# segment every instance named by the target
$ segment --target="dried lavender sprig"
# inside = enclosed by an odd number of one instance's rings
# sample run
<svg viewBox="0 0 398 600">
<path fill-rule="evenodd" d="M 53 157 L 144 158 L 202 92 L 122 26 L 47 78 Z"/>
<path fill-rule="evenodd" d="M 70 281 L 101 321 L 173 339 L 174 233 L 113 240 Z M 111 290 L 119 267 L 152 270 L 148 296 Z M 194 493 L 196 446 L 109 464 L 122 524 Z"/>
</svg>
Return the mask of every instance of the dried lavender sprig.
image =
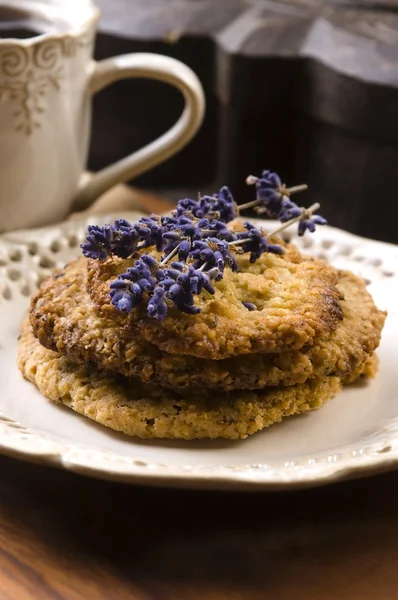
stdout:
<svg viewBox="0 0 398 600">
<path fill-rule="evenodd" d="M 195 241 L 201 240 L 205 241 L 212 238 L 227 242 L 236 239 L 236 234 L 227 227 L 226 223 L 215 219 L 211 220 L 204 218 L 199 220 L 193 219 L 189 230 L 173 225 L 171 230 L 164 233 L 162 238 L 167 239 L 172 248 L 162 259 L 160 265 L 166 265 L 177 253 L 180 260 L 186 260 L 190 255 Z M 167 252 L 168 245 L 163 249 Z M 182 218 L 188 220 L 187 216 Z M 174 243 L 178 244 L 173 248 Z"/>
<path fill-rule="evenodd" d="M 222 274 L 226 265 L 230 267 L 232 271 L 238 271 L 238 266 L 236 260 L 229 250 L 229 244 L 225 240 L 221 240 L 217 238 L 207 238 L 203 240 L 197 240 L 193 243 L 192 250 L 189 254 L 189 258 L 195 260 L 194 267 L 198 269 L 205 263 L 211 268 L 217 268 L 219 271 L 218 281 L 222 278 Z"/>
<path fill-rule="evenodd" d="M 149 316 L 160 319 L 164 318 L 170 305 L 184 312 L 195 314 L 201 310 L 194 303 L 193 297 L 203 289 L 215 293 L 209 281 L 222 279 L 225 265 L 237 271 L 238 266 L 229 249 L 239 245 L 242 253 L 250 252 L 250 261 L 254 262 L 265 252 L 284 253 L 283 247 L 268 243 L 270 238 L 294 223 L 299 222 L 299 236 L 307 230 L 314 231 L 316 224 L 322 225 L 326 223 L 325 219 L 312 213 L 321 206 L 317 203 L 308 209 L 300 208 L 289 199 L 290 194 L 308 189 L 306 185 L 285 188 L 277 174 L 264 170 L 261 178 L 248 177 L 251 183 L 261 181 L 263 197 L 257 199 L 250 206 L 263 204 L 265 212 L 276 214 L 284 224 L 267 235 L 249 222 L 244 223 L 248 233 L 234 232 L 227 228 L 226 223 L 237 215 L 237 207 L 228 188 L 223 187 L 217 195 L 199 197 L 199 201 L 185 200 L 179 203 L 180 214 L 170 217 L 151 216 L 142 218 L 133 226 L 124 221 L 115 222 L 115 227 L 91 228 L 90 233 L 96 246 L 93 250 L 99 260 L 103 259 L 104 254 L 113 253 L 114 244 L 122 242 L 124 255 L 132 246 L 137 250 L 153 246 L 159 251 L 163 250 L 166 254 L 159 263 L 153 256 L 143 254 L 134 266 L 112 283 L 110 293 L 113 305 L 122 312 L 129 312 L 141 302 L 144 296 L 148 299 L 147 310 Z M 179 263 L 171 263 L 171 268 L 165 267 L 178 254 Z M 250 303 L 242 302 L 250 310 L 255 310 Z M 249 207 L 249 203 L 241 206 L 240 210 Z M 126 236 L 135 238 L 133 243 Z"/>
<path fill-rule="evenodd" d="M 259 229 L 254 225 L 249 222 L 245 222 L 243 226 L 247 229 L 247 233 L 241 233 L 239 239 L 233 241 L 229 243 L 229 246 L 241 245 L 243 253 L 250 252 L 250 262 L 254 263 L 263 253 L 268 252 L 276 254 L 283 254 L 284 250 L 281 246 L 273 244 L 269 244 L 268 240 L 261 229 Z"/>
<path fill-rule="evenodd" d="M 223 186 L 217 193 L 210 195 L 199 196 L 198 200 L 186 198 L 179 201 L 173 213 L 174 217 L 186 216 L 195 217 L 199 219 L 208 218 L 216 218 L 225 222 L 229 222 L 237 216 L 237 206 L 229 189 L 227 186 Z"/>
<path fill-rule="evenodd" d="M 272 237 L 276 235 L 287 228 L 291 225 L 303 219 L 308 217 L 308 218 L 312 217 L 313 213 L 320 208 L 320 203 L 315 203 L 306 209 L 303 206 L 301 215 L 293 218 L 287 221 L 277 228 L 269 233 L 267 237 Z"/>
<path fill-rule="evenodd" d="M 290 197 L 292 194 L 308 190 L 308 184 L 302 184 L 286 188 L 284 187 L 277 191 L 282 195 L 280 196 L 284 196 Z M 242 205 L 238 205 L 238 210 L 239 212 L 243 210 L 257 206 L 263 203 L 263 199 L 256 198 L 256 200 L 246 203 Z M 245 180 L 247 182 L 251 175 Z M 247 184 L 250 185 L 252 184 Z"/>
<path fill-rule="evenodd" d="M 140 240 L 140 236 L 135 226 L 123 219 L 115 221 L 114 225 L 107 224 L 102 227 L 93 225 L 88 226 L 85 242 L 81 246 L 82 254 L 88 258 L 99 260 L 104 260 L 113 253 L 123 258 L 127 257 L 135 251 Z"/>
</svg>

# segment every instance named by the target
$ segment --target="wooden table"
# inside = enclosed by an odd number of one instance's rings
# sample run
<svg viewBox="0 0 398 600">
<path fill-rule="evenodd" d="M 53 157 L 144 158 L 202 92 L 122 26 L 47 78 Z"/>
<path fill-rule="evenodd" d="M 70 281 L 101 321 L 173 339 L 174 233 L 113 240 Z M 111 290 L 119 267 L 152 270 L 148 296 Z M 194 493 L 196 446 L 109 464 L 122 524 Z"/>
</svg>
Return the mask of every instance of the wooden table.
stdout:
<svg viewBox="0 0 398 600">
<path fill-rule="evenodd" d="M 125 600 L 264 600 L 396 600 L 398 593 L 398 511 L 397 506 L 398 472 L 319 489 L 273 494 L 220 493 L 146 488 L 93 480 L 58 470 L 25 464 L 3 457 L 0 461 L 0 600 Z"/>
<path fill-rule="evenodd" d="M 147 488 L 93 480 L 55 469 L 32 465 L 0 457 L 0 600 L 252 600 L 395 600 L 398 596 L 398 472 L 317 489 L 285 493 L 220 493 Z M 142 207 L 159 211 L 170 206 L 167 201 L 121 187 L 102 198 L 91 211 L 95 212 Z"/>
</svg>

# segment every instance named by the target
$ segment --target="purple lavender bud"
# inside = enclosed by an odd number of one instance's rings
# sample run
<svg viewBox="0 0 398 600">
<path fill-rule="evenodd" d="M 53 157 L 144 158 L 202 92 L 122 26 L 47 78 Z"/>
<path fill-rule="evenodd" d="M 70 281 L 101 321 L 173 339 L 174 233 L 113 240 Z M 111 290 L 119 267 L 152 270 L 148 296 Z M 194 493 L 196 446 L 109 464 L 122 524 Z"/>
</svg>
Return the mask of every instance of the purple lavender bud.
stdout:
<svg viewBox="0 0 398 600">
<path fill-rule="evenodd" d="M 214 250 L 208 247 L 201 250 L 199 255 L 200 259 L 204 262 L 210 262 L 214 263 L 216 262 L 214 254 Z"/>
<path fill-rule="evenodd" d="M 170 229 L 173 225 L 177 224 L 178 220 L 176 217 L 175 217 L 164 216 L 160 217 L 160 223 L 164 231 L 166 231 Z"/>
<path fill-rule="evenodd" d="M 164 289 L 160 287 L 156 287 L 153 294 L 148 303 L 147 310 L 148 316 L 159 320 L 163 320 L 167 313 L 167 306 L 164 300 L 165 293 Z"/>
<path fill-rule="evenodd" d="M 118 279 L 112 282 L 111 282 L 110 286 L 111 290 L 115 290 L 126 289 L 126 281 L 121 279 Z"/>
<path fill-rule="evenodd" d="M 250 302 L 246 302 L 242 301 L 242 303 L 249 311 L 253 311 L 258 309 L 257 308 L 256 305 Z"/>
<path fill-rule="evenodd" d="M 185 198 L 178 201 L 176 208 L 173 212 L 174 216 L 178 218 L 179 217 L 187 215 L 196 216 L 194 212 L 199 210 L 199 202 L 189 198 Z"/>
<path fill-rule="evenodd" d="M 269 181 L 274 188 L 278 188 L 282 186 L 282 183 L 280 178 L 276 173 L 266 170 L 262 172 L 262 179 Z"/>
<path fill-rule="evenodd" d="M 113 296 L 112 300 L 112 304 L 121 312 L 126 313 L 130 312 L 133 308 L 133 297 L 129 292 L 125 291 L 119 291 Z"/>
<path fill-rule="evenodd" d="M 280 255 L 284 254 L 285 251 L 284 248 L 278 245 L 272 244 L 268 244 L 267 251 L 268 252 Z"/>
<path fill-rule="evenodd" d="M 144 291 L 149 291 L 153 289 L 153 280 L 151 281 L 144 277 L 143 277 L 138 280 L 138 284 L 141 290 Z"/>
<path fill-rule="evenodd" d="M 178 257 L 179 261 L 186 261 L 188 257 L 192 247 L 192 243 L 191 242 L 187 240 L 183 240 L 180 244 L 178 252 Z"/>
<path fill-rule="evenodd" d="M 211 220 L 203 219 L 198 222 L 197 226 L 201 231 L 201 235 L 202 239 L 209 237 L 216 237 L 219 239 L 223 239 L 227 241 L 233 241 L 236 237 L 233 231 L 228 228 L 225 222 L 215 219 Z"/>
<path fill-rule="evenodd" d="M 183 297 L 183 291 L 182 286 L 178 284 L 173 282 L 173 283 L 167 291 L 167 295 L 168 297 L 176 302 L 179 298 Z"/>
<path fill-rule="evenodd" d="M 156 217 L 152 216 L 153 217 L 141 217 L 136 226 L 138 232 L 140 236 L 142 242 L 140 248 L 144 248 L 148 247 L 155 246 L 157 251 L 161 251 L 163 247 L 163 231 L 162 226 Z"/>
<path fill-rule="evenodd" d="M 211 279 L 207 273 L 203 273 L 203 288 L 209 293 L 213 295 L 215 294 L 215 290 L 210 281 L 210 279 Z"/>
<path fill-rule="evenodd" d="M 176 278 L 168 277 L 166 276 L 160 283 L 161 287 L 165 288 L 163 289 L 168 289 L 173 285 L 175 284 L 176 280 Z"/>
<path fill-rule="evenodd" d="M 192 294 L 196 295 L 200 293 L 202 291 L 203 287 L 203 278 L 198 275 L 192 275 L 190 279 L 190 283 Z"/>
<path fill-rule="evenodd" d="M 141 296 L 142 294 L 142 290 L 139 284 L 134 282 L 130 284 L 130 291 L 133 295 L 134 296 Z"/>
<path fill-rule="evenodd" d="M 225 256 L 219 251 L 215 251 L 214 254 L 214 260 L 215 264 L 219 270 L 223 270 L 225 266 Z"/>
<path fill-rule="evenodd" d="M 227 223 L 233 220 L 237 215 L 237 210 L 235 202 L 231 192 L 227 186 L 223 186 L 217 195 L 218 199 L 218 203 L 216 207 L 216 210 L 220 215 L 219 219 Z"/>
<path fill-rule="evenodd" d="M 177 240 L 172 240 L 167 243 L 166 244 L 163 249 L 164 253 L 161 258 L 161 261 L 167 261 L 169 255 L 175 251 L 177 247 L 179 247 L 180 242 Z"/>
<path fill-rule="evenodd" d="M 312 220 L 316 225 L 320 225 L 322 226 L 327 225 L 327 220 L 323 217 L 320 215 L 314 215 L 313 217 L 312 215 Z"/>
<path fill-rule="evenodd" d="M 275 245 L 269 245 L 267 239 L 257 227 L 249 222 L 245 222 L 244 226 L 247 230 L 247 234 L 239 233 L 240 239 L 244 240 L 241 246 L 244 252 L 250 252 L 249 262 L 253 263 L 265 252 L 272 252 L 280 254 L 284 252 L 283 248 Z"/>
<path fill-rule="evenodd" d="M 303 236 L 306 230 L 313 232 L 316 230 L 316 225 L 326 225 L 327 223 L 326 219 L 319 215 L 314 215 L 310 217 L 300 220 L 298 226 L 298 235 Z"/>
<path fill-rule="evenodd" d="M 145 254 L 143 254 L 140 258 L 140 260 L 144 262 L 149 268 L 152 268 L 158 265 L 158 261 L 153 256 Z"/>
<path fill-rule="evenodd" d="M 171 264 L 171 268 L 181 272 L 182 271 L 186 268 L 187 268 L 187 265 L 183 262 L 177 261 L 173 261 Z"/>
<path fill-rule="evenodd" d="M 207 218 L 201 218 L 197 223 L 197 227 L 202 230 L 203 229 L 210 229 L 210 228 L 212 221 Z"/>
<path fill-rule="evenodd" d="M 122 218 L 122 219 L 115 220 L 115 221 L 114 225 L 117 230 L 125 229 L 129 229 L 133 228 L 133 225 L 129 222 L 126 220 Z"/>
<path fill-rule="evenodd" d="M 164 233 L 163 234 L 163 239 L 173 241 L 178 241 L 181 239 L 181 235 L 179 232 L 175 231 L 168 231 Z"/>
<path fill-rule="evenodd" d="M 293 206 L 282 210 L 279 216 L 279 220 L 283 223 L 288 221 L 291 219 L 299 217 L 302 213 L 302 209 L 296 205 Z"/>
</svg>

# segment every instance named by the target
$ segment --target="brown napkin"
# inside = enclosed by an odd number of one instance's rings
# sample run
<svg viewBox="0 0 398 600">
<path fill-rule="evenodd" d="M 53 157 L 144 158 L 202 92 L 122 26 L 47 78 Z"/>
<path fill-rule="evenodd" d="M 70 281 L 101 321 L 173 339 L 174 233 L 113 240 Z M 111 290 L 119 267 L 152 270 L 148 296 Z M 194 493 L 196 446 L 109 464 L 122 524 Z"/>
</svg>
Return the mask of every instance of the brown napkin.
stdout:
<svg viewBox="0 0 398 600">
<path fill-rule="evenodd" d="M 162 213 L 171 210 L 174 202 L 165 196 L 160 196 L 135 188 L 121 184 L 116 186 L 101 196 L 89 207 L 83 210 L 72 212 L 68 219 L 76 219 L 89 214 L 104 214 L 112 212 L 119 212 L 135 210 L 149 214 L 153 212 L 158 213 Z"/>
</svg>

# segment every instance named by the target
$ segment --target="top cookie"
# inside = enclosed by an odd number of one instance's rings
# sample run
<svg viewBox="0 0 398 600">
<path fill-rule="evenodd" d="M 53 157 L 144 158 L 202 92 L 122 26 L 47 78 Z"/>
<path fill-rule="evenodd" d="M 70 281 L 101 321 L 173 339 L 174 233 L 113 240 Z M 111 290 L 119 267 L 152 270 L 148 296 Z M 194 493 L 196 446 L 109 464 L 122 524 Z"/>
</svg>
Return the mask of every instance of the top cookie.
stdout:
<svg viewBox="0 0 398 600">
<path fill-rule="evenodd" d="M 137 327 L 143 338 L 168 353 L 189 355 L 216 360 L 249 353 L 269 353 L 300 349 L 306 345 L 312 345 L 315 337 L 333 332 L 343 317 L 339 292 L 336 287 L 338 275 L 335 269 L 320 261 L 300 254 L 293 245 L 286 245 L 284 255 L 265 253 L 254 264 L 250 263 L 248 255 L 237 255 L 238 273 L 227 269 L 222 280 L 214 284 L 216 291 L 214 297 L 205 292 L 195 298 L 195 302 L 202 309 L 198 315 L 189 315 L 171 308 L 162 322 L 149 317 L 143 309 L 138 308 L 127 315 L 120 314 L 110 303 L 109 284 L 130 265 L 133 261 L 112 257 L 102 262 L 93 260 L 88 260 L 88 290 L 93 301 L 104 314 L 115 318 L 124 328 Z M 255 305 L 256 310 L 248 310 L 242 302 L 248 302 Z"/>
<path fill-rule="evenodd" d="M 385 314 L 377 309 L 362 280 L 351 273 L 340 273 L 337 287 L 344 298 L 341 302 L 344 313 L 344 318 L 333 333 L 316 339 L 313 345 L 300 350 L 277 353 L 241 355 L 217 361 L 184 355 L 168 354 L 145 340 L 131 328 L 120 327 L 115 319 L 98 314 L 86 290 L 86 260 L 81 258 L 55 273 L 43 283 L 37 295 L 32 301 L 30 317 L 34 333 L 43 345 L 66 356 L 75 363 L 94 363 L 100 369 L 106 369 L 128 376 L 137 376 L 141 379 L 173 389 L 196 386 L 227 390 L 238 389 L 258 389 L 266 386 L 291 385 L 304 382 L 307 378 L 332 374 L 343 378 L 366 361 L 378 345 Z"/>
</svg>

